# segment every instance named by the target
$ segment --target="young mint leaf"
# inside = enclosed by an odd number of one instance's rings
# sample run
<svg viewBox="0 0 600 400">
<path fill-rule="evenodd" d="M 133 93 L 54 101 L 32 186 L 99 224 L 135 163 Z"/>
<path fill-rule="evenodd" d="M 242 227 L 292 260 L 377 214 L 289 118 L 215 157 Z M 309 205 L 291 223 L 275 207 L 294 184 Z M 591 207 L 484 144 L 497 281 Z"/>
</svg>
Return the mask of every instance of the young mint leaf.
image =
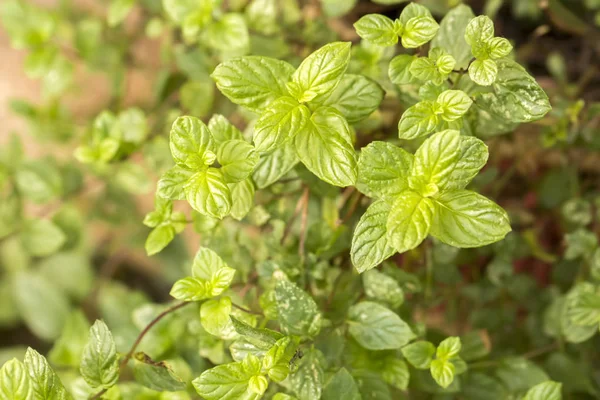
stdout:
<svg viewBox="0 0 600 400">
<path fill-rule="evenodd" d="M 465 190 L 447 191 L 433 200 L 435 208 L 435 214 L 431 227 L 431 234 L 443 242 L 450 245 L 463 248 L 483 246 L 501 240 L 511 229 L 508 217 L 505 211 L 492 201 L 474 192 Z"/>
<path fill-rule="evenodd" d="M 512 50 L 512 46 L 506 38 L 497 37 L 491 39 L 488 43 L 488 47 L 489 57 L 494 60 L 502 58 L 508 56 Z"/>
<path fill-rule="evenodd" d="M 435 48 L 430 50 L 428 57 L 421 57 L 417 58 L 410 64 L 409 69 L 411 75 L 423 81 L 431 81 L 436 85 L 441 85 L 446 80 L 453 69 L 456 62 L 453 57 L 440 48 Z"/>
<path fill-rule="evenodd" d="M 209 152 L 214 148 L 214 144 L 212 136 L 208 128 L 199 118 L 185 116 L 179 118 L 174 122 L 170 132 L 170 148 L 174 161 L 179 165 L 194 169 L 201 167 L 208 161 L 207 156 L 207 152 Z"/>
<path fill-rule="evenodd" d="M 108 10 L 107 21 L 109 26 L 113 27 L 118 25 L 125 20 L 128 15 L 136 2 L 133 0 L 111 0 Z"/>
<path fill-rule="evenodd" d="M 203 327 L 208 333 L 221 338 L 230 324 L 230 314 L 232 310 L 232 303 L 230 297 L 222 297 L 221 299 L 209 300 L 203 303 L 202 304 L 200 310 L 200 320 Z"/>
<path fill-rule="evenodd" d="M 347 68 L 350 57 L 351 42 L 334 42 L 326 45 L 314 52 L 306 58 L 292 75 L 292 81 L 295 93 L 291 93 L 297 99 L 302 102 L 312 101 L 317 103 L 321 100 L 338 85 Z"/>
<path fill-rule="evenodd" d="M 469 76 L 473 82 L 483 86 L 489 86 L 493 84 L 496 80 L 498 73 L 498 67 L 497 63 L 493 60 L 489 59 L 477 59 L 471 63 L 468 70 Z"/>
<path fill-rule="evenodd" d="M 294 68 L 287 62 L 267 57 L 253 56 L 247 56 L 228 60 L 217 66 L 211 76 L 215 82 L 220 92 L 236 104 L 246 107 L 250 110 L 258 113 L 264 110 L 276 99 L 287 94 L 286 84 L 294 72 Z"/>
<path fill-rule="evenodd" d="M 451 10 L 445 15 L 440 24 L 440 28 L 435 38 L 433 39 L 431 44 L 433 48 L 442 48 L 450 54 L 456 61 L 455 67 L 459 69 L 466 69 L 472 58 L 471 49 L 464 36 L 467 25 L 475 16 L 469 5 L 461 4 Z"/>
<path fill-rule="evenodd" d="M 387 308 L 379 304 L 367 301 L 363 301 L 351 307 L 348 313 L 349 332 L 360 345 L 369 350 L 399 349 L 415 337 L 410 327 L 396 314 Z"/>
<path fill-rule="evenodd" d="M 366 118 L 374 112 L 379 106 L 383 98 L 385 93 L 381 86 L 375 81 L 366 77 L 361 75 L 345 74 L 336 88 L 323 100 L 323 105 L 332 107 L 339 111 L 348 122 L 352 124 L 356 123 Z"/>
<path fill-rule="evenodd" d="M 168 224 L 163 224 L 165 225 L 160 225 L 153 229 L 148 236 L 145 243 L 145 248 L 147 255 L 151 256 L 158 253 L 164 249 L 175 237 L 176 233 L 175 229 L 172 225 Z"/>
<path fill-rule="evenodd" d="M 436 347 L 430 342 L 424 341 L 418 341 L 403 347 L 401 351 L 405 359 L 415 368 L 425 370 L 429 369 L 434 356 L 436 351 Z"/>
<path fill-rule="evenodd" d="M 195 278 L 199 278 L 205 281 L 207 285 L 207 290 L 209 295 L 214 297 L 219 295 L 227 289 L 231 283 L 235 274 L 235 269 L 231 268 L 213 251 L 204 247 L 199 249 L 195 256 L 192 267 L 192 276 Z"/>
<path fill-rule="evenodd" d="M 389 304 L 393 308 L 399 307 L 404 301 L 404 294 L 403 290 L 398 283 L 396 279 L 374 269 L 369 271 L 368 271 L 362 275 L 365 294 L 371 299 Z"/>
<path fill-rule="evenodd" d="M 24 364 L 28 372 L 31 391 L 34 399 L 45 400 L 62 400 L 71 399 L 70 395 L 66 390 L 59 378 L 49 364 L 46 358 L 31 348 L 28 348 L 25 355 Z"/>
<path fill-rule="evenodd" d="M 243 140 L 229 140 L 222 143 L 219 147 L 217 153 L 217 159 L 221 166 L 221 170 L 227 183 L 236 183 L 245 180 L 252 172 L 259 158 L 259 154 L 255 150 L 253 146 Z"/>
<path fill-rule="evenodd" d="M 600 322 L 600 294 L 596 293 L 592 286 L 589 291 L 582 291 L 575 296 L 568 302 L 567 311 L 568 316 L 573 324 L 580 326 L 597 326 Z"/>
<path fill-rule="evenodd" d="M 488 41 L 494 37 L 494 26 L 492 20 L 488 17 L 484 15 L 473 18 L 470 22 L 469 22 L 465 29 L 464 39 L 469 45 L 474 46 L 480 43 Z"/>
<path fill-rule="evenodd" d="M 275 287 L 275 294 L 279 319 L 279 323 L 283 332 L 290 335 L 309 336 L 316 336 L 321 328 L 321 315 L 317 305 L 310 295 L 309 295 L 293 283 L 286 280 L 279 280 Z"/>
<path fill-rule="evenodd" d="M 248 29 L 243 15 L 235 13 L 226 13 L 217 21 L 213 21 L 207 25 L 201 35 L 201 39 L 207 46 L 224 54 L 238 55 L 248 53 L 250 42 Z"/>
<path fill-rule="evenodd" d="M 473 102 L 469 96 L 464 92 L 460 90 L 447 90 L 439 95 L 436 101 L 442 109 L 441 118 L 448 122 L 456 120 L 464 115 L 469 109 Z"/>
<path fill-rule="evenodd" d="M 42 257 L 48 256 L 58 251 L 65 243 L 67 238 L 61 229 L 54 223 L 50 220 L 44 219 L 29 220 L 25 223 L 21 236 L 23 246 L 26 251 L 33 256 Z"/>
<path fill-rule="evenodd" d="M 310 120 L 310 110 L 304 105 L 289 96 L 285 96 L 277 99 L 270 105 L 257 121 L 254 128 L 254 133 L 253 140 L 257 150 L 261 152 L 268 152 L 283 145 L 288 141 L 292 139 L 300 132 L 305 130 Z"/>
<path fill-rule="evenodd" d="M 431 13 L 428 8 L 422 5 L 417 3 L 412 2 L 406 6 L 402 11 L 397 21 L 404 27 L 408 22 L 411 19 L 419 17 L 431 17 Z"/>
<path fill-rule="evenodd" d="M 213 136 L 213 137 L 217 144 L 221 144 L 229 140 L 244 140 L 242 133 L 222 115 L 218 114 L 214 114 L 211 118 L 208 123 L 208 127 Z"/>
<path fill-rule="evenodd" d="M 32 395 L 31 384 L 24 364 L 15 358 L 13 358 L 5 363 L 0 370 L 0 396 L 2 399 L 21 400 L 30 400 Z"/>
<path fill-rule="evenodd" d="M 399 195 L 392 206 L 386 226 L 388 234 L 388 241 L 394 247 L 396 251 L 401 253 L 412 249 L 416 247 L 427 237 L 432 223 L 434 211 L 434 204 L 431 199 L 424 197 L 417 193 L 411 190 L 406 190 Z"/>
<path fill-rule="evenodd" d="M 431 184 L 435 185 L 434 192 L 444 189 L 449 185 L 450 179 L 461 154 L 460 149 L 461 137 L 459 132 L 454 130 L 446 130 L 435 134 L 423 142 L 415 154 L 413 166 L 411 173 L 411 188 L 416 191 L 420 190 L 422 195 L 426 195 L 425 191 L 428 190 Z"/>
<path fill-rule="evenodd" d="M 464 189 L 478 173 L 487 162 L 489 153 L 487 147 L 483 141 L 471 136 L 460 136 L 460 155 L 448 180 L 445 186 L 446 189 Z"/>
<path fill-rule="evenodd" d="M 50 351 L 48 357 L 52 363 L 59 366 L 78 367 L 80 363 L 83 350 L 87 342 L 90 326 L 84 314 L 80 311 L 73 311 L 67 318 L 64 324 L 60 337 L 55 341 L 54 345 Z"/>
<path fill-rule="evenodd" d="M 380 372 L 385 382 L 398 389 L 403 391 L 407 390 L 410 378 L 410 372 L 407 363 L 403 360 L 399 359 L 394 356 L 389 356 L 384 359 Z"/>
<path fill-rule="evenodd" d="M 243 361 L 220 365 L 205 371 L 197 378 L 192 382 L 198 394 L 207 400 L 236 400 L 240 399 L 249 400 L 257 400 L 261 398 L 263 393 L 254 391 L 250 384 L 253 378 L 261 376 L 261 363 L 259 359 L 252 355 L 248 355 Z"/>
<path fill-rule="evenodd" d="M 356 226 L 352 240 L 351 251 L 350 251 L 352 262 L 359 273 L 367 271 L 375 267 L 395 253 L 395 249 L 389 244 L 387 236 L 386 225 L 390 210 L 390 206 L 385 201 L 376 201 L 367 210 L 363 215 Z"/>
<path fill-rule="evenodd" d="M 417 80 L 410 71 L 412 64 L 417 58 L 415 55 L 401 54 L 394 57 L 390 62 L 388 69 L 388 74 L 390 79 L 394 84 L 399 85 L 403 85 L 413 83 Z"/>
<path fill-rule="evenodd" d="M 252 344 L 260 349 L 267 351 L 273 347 L 277 342 L 285 336 L 279 332 L 268 329 L 263 329 L 255 328 L 239 320 L 233 316 L 230 316 L 231 321 L 234 328 L 237 333 L 242 336 Z"/>
<path fill-rule="evenodd" d="M 357 189 L 362 193 L 370 197 L 379 198 L 392 198 L 408 188 L 408 180 L 414 159 L 413 155 L 398 147 L 386 142 L 374 141 L 362 149 L 359 157 L 358 166 L 358 178 L 356 184 Z"/>
<path fill-rule="evenodd" d="M 560 383 L 551 381 L 547 381 L 538 384 L 528 390 L 523 400 L 562 400 L 562 392 L 561 394 L 562 384 Z"/>
<path fill-rule="evenodd" d="M 170 200 L 181 200 L 185 199 L 184 184 L 193 176 L 193 171 L 191 171 L 176 165 L 171 168 L 164 173 L 163 174 L 157 184 L 157 195 Z"/>
<path fill-rule="evenodd" d="M 398 41 L 398 34 L 394 27 L 394 22 L 388 17 L 378 14 L 368 14 L 359 19 L 354 25 L 357 33 L 361 38 L 379 46 L 394 46 Z"/>
<path fill-rule="evenodd" d="M 297 351 L 298 345 L 298 341 L 286 336 L 280 339 L 268 350 L 263 359 L 262 366 L 263 370 L 266 371 L 269 378 L 276 382 L 281 382 L 287 378 L 290 372 L 290 363 Z"/>
<path fill-rule="evenodd" d="M 430 15 L 428 16 L 414 17 L 408 20 L 403 27 L 401 41 L 403 47 L 408 48 L 416 48 L 425 44 L 435 37 L 439 28 L 439 26 L 435 20 Z"/>
<path fill-rule="evenodd" d="M 274 183 L 291 170 L 299 161 L 294 144 L 293 142 L 289 142 L 270 152 L 261 154 L 260 158 L 253 173 L 252 178 L 259 189 L 263 189 Z"/>
<path fill-rule="evenodd" d="M 437 383 L 443 388 L 447 388 L 454 381 L 455 371 L 455 366 L 451 361 L 443 359 L 436 359 L 431 362 L 430 370 L 432 376 Z"/>
<path fill-rule="evenodd" d="M 450 359 L 458 355 L 462 347 L 460 337 L 448 337 L 439 344 L 437 348 L 436 355 L 436 359 Z"/>
<path fill-rule="evenodd" d="M 409 140 L 428 135 L 434 131 L 439 121 L 436 111 L 436 106 L 434 102 L 430 101 L 422 101 L 408 108 L 402 115 L 398 125 L 399 134 L 399 138 Z"/>
<path fill-rule="evenodd" d="M 313 173 L 322 180 L 333 185 L 342 187 L 354 185 L 357 177 L 357 165 L 356 154 L 352 145 L 350 130 L 346 121 L 336 109 L 329 107 L 319 107 L 313 114 L 308 122 L 304 131 L 295 136 L 294 142 L 299 159 Z"/>
<path fill-rule="evenodd" d="M 150 389 L 158 391 L 167 391 L 172 392 L 185 390 L 186 385 L 172 370 L 168 364 L 163 361 L 159 362 L 155 362 L 143 353 L 139 353 L 134 356 L 133 374 L 137 382 Z"/>
<path fill-rule="evenodd" d="M 346 369 L 342 367 L 334 374 L 324 387 L 321 399 L 324 400 L 336 400 L 340 399 L 349 400 L 361 400 L 362 396 L 354 379 L 350 373 Z"/>
<path fill-rule="evenodd" d="M 201 279 L 192 277 L 186 277 L 175 282 L 169 294 L 176 299 L 184 301 L 198 301 L 210 297 L 207 287 L 206 282 Z"/>
<path fill-rule="evenodd" d="M 250 177 L 240 182 L 233 184 L 229 184 L 232 198 L 231 216 L 237 220 L 241 220 L 249 213 L 254 204 L 255 187 Z"/>
<path fill-rule="evenodd" d="M 191 176 L 184 186 L 185 197 L 192 208 L 202 214 L 212 217 L 220 219 L 229 214 L 232 204 L 231 194 L 226 182 L 225 177 L 220 169 L 212 168 L 200 171 Z"/>
<path fill-rule="evenodd" d="M 115 385 L 119 377 L 119 365 L 117 356 L 115 343 L 111 332 L 103 321 L 97 320 L 90 329 L 88 342 L 85 347 L 83 353 L 80 368 L 80 372 L 87 383 L 94 388 L 102 388 L 107 389 Z"/>
<path fill-rule="evenodd" d="M 298 364 L 297 369 L 289 378 L 291 388 L 297 396 L 299 400 L 303 400 L 320 399 L 322 394 L 324 379 L 324 374 L 325 360 L 323 355 L 318 349 L 312 349 L 305 354 Z"/>
</svg>

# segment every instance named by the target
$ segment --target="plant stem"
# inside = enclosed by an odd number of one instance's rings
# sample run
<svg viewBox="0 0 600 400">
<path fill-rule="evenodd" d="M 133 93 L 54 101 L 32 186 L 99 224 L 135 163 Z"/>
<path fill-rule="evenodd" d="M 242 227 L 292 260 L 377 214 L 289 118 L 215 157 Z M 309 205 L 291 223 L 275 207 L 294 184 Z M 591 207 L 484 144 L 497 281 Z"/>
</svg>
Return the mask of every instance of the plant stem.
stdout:
<svg viewBox="0 0 600 400">
<path fill-rule="evenodd" d="M 232 303 L 232 306 L 244 312 L 255 315 L 262 316 L 263 316 L 263 314 L 259 312 L 253 311 L 249 309 L 234 303 Z"/>
<path fill-rule="evenodd" d="M 122 369 L 126 366 L 128 362 L 133 356 L 137 348 L 146 334 L 150 331 L 151 328 L 167 315 L 180 309 L 187 305 L 193 302 L 189 302 L 183 301 L 172 306 L 162 312 L 158 315 L 141 331 L 136 340 L 128 352 L 119 364 L 119 368 Z M 100 399 L 102 395 L 106 393 L 108 389 L 104 389 L 91 397 L 90 396 L 90 400 Z"/>
</svg>

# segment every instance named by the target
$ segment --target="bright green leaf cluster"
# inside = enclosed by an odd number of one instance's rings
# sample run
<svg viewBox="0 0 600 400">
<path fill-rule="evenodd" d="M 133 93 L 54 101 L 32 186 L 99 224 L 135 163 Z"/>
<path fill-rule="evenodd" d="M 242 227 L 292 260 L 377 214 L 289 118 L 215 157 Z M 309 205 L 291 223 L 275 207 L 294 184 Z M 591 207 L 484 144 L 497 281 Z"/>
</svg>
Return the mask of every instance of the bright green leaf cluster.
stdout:
<svg viewBox="0 0 600 400">
<path fill-rule="evenodd" d="M 146 215 L 143 222 L 148 227 L 153 228 L 146 241 L 145 247 L 148 255 L 156 254 L 166 247 L 174 238 L 176 234 L 181 232 L 187 224 L 185 215 L 181 212 L 173 212 L 173 204 L 171 200 L 156 196 L 155 203 L 155 210 Z"/>
<path fill-rule="evenodd" d="M 446 388 L 452 384 L 456 375 L 460 374 L 466 370 L 466 365 L 459 355 L 462 346 L 460 338 L 456 337 L 449 337 L 444 340 L 436 347 L 432 343 L 425 341 L 417 341 L 406 346 L 401 349 L 403 355 L 410 364 L 417 369 L 430 370 L 431 375 L 434 379 L 441 387 Z"/>
</svg>

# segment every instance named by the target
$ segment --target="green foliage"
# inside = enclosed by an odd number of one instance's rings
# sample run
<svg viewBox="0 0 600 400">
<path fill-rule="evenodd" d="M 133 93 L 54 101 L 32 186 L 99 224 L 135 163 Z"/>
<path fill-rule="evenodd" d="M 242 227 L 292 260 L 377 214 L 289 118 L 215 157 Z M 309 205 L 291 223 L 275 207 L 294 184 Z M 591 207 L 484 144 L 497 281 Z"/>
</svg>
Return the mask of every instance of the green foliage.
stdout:
<svg viewBox="0 0 600 400">
<path fill-rule="evenodd" d="M 596 351 L 600 321 L 600 199 L 597 186 L 598 106 L 584 89 L 593 83 L 593 67 L 551 56 L 540 83 L 519 63 L 533 60 L 537 74 L 543 67 L 542 54 L 559 26 L 555 2 L 549 2 L 539 29 L 525 38 L 509 15 L 539 18 L 540 7 L 531 1 L 507 2 L 497 16 L 498 1 L 486 2 L 485 15 L 476 16 L 466 2 L 428 0 L 416 3 L 399 0 L 348 1 L 250 0 L 111 0 L 92 13 L 65 2 L 45 9 L 21 0 L 8 0 L 0 6 L 0 18 L 13 46 L 27 51 L 24 73 L 42 82 L 41 102 L 12 101 L 11 110 L 25 120 L 43 155 L 34 158 L 18 131 L 0 150 L 0 329 L 18 345 L 0 349 L 0 399 L 140 399 L 273 400 L 510 399 L 589 399 L 600 396 Z M 83 95 L 79 74 L 101 75 L 107 95 L 92 112 L 76 113 L 69 95 Z M 590 47 L 594 37 L 591 28 L 574 42 Z M 48 358 L 23 344 L 33 336 Z M 87 89 L 86 102 L 97 94 Z"/>
</svg>

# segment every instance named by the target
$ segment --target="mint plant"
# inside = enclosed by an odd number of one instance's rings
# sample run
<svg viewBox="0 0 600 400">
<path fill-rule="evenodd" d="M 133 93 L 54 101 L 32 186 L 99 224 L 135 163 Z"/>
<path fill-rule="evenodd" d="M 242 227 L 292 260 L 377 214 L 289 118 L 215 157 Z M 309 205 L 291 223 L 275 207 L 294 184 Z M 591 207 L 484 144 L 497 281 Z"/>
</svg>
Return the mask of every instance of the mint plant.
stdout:
<svg viewBox="0 0 600 400">
<path fill-rule="evenodd" d="M 111 0 L 96 14 L 67 3 L 46 9 L 20 0 L 8 0 L 0 6 L 3 25 L 14 47 L 27 50 L 25 72 L 43 84 L 40 103 L 14 100 L 10 109 L 28 122 L 30 134 L 44 142 L 42 156 L 33 157 L 20 131 L 0 147 L 0 340 L 11 339 L 0 348 L 0 399 L 140 399 L 273 400 L 510 399 L 590 399 L 599 397 L 597 350 L 600 315 L 599 197 L 593 156 L 597 156 L 598 105 L 578 97 L 593 77 L 574 82 L 564 59 L 554 53 L 547 58 L 549 75 L 538 80 L 525 69 L 530 60 L 538 77 L 541 63 L 513 30 L 495 29 L 493 3 L 478 17 L 468 5 L 433 1 L 405 4 L 404 0 L 343 1 L 253 0 L 147 1 Z M 107 94 L 88 114 L 71 111 L 68 96 L 83 96 L 78 74 L 91 72 L 102 77 Z M 133 85 L 139 73 L 148 73 L 151 89 Z M 525 39 L 548 41 L 541 28 Z M 560 29 L 553 18 L 544 29 Z M 150 61 L 139 53 L 160 55 Z M 555 16 L 556 3 L 546 11 Z"/>
</svg>

